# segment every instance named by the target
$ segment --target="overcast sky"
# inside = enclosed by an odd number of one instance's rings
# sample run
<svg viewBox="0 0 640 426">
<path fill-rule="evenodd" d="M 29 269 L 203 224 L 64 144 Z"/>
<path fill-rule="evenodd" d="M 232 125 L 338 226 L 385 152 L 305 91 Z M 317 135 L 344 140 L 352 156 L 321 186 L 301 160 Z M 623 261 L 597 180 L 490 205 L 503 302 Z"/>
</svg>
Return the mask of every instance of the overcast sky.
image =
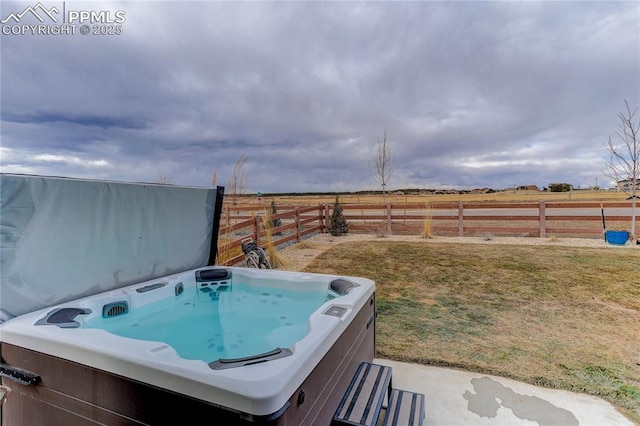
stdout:
<svg viewBox="0 0 640 426">
<path fill-rule="evenodd" d="M 41 10 L 47 9 L 59 24 L 76 25 L 75 34 L 31 35 L 22 25 L 39 23 L 32 12 L 10 20 L 38 2 L 1 2 L 1 38 L 1 171 L 8 172 L 155 183 L 162 177 L 177 185 L 211 186 L 212 175 L 217 172 L 218 184 L 225 186 L 241 153 L 249 158 L 244 168 L 249 192 L 306 192 L 380 189 L 370 173 L 373 152 L 385 129 L 395 168 L 387 188 L 496 188 L 565 182 L 585 186 L 610 186 L 604 175 L 607 137 L 615 135 L 625 98 L 633 108 L 640 105 L 640 3 L 595 1 L 353 2 L 133 2 L 43 2 L 39 13 L 49 28 L 54 24 Z M 91 33 L 82 35 L 79 21 L 69 22 L 69 11 L 95 11 L 105 21 L 121 20 L 121 34 L 97 35 L 92 31 L 110 30 L 87 21 Z"/>
</svg>

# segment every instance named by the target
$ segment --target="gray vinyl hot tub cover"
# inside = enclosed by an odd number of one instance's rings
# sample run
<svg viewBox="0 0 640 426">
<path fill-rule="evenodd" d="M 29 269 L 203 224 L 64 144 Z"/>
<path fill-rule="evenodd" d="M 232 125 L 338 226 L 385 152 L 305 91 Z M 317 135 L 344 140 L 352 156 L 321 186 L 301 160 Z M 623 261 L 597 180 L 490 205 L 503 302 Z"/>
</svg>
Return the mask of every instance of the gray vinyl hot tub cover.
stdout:
<svg viewBox="0 0 640 426">
<path fill-rule="evenodd" d="M 0 174 L 0 268 L 1 276 L 0 299 L 0 322 L 22 314 L 64 302 L 206 265 L 210 254 L 216 189 L 178 187 L 169 185 L 137 184 L 6 174 Z"/>
</svg>

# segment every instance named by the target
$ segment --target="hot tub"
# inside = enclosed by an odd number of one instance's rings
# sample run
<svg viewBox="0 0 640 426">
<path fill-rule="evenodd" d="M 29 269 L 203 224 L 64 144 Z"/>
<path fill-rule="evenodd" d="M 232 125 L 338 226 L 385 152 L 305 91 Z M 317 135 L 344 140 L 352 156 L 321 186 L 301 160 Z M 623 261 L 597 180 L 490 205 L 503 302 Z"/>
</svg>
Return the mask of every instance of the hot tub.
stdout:
<svg viewBox="0 0 640 426">
<path fill-rule="evenodd" d="M 353 373 L 361 361 L 370 361 L 374 358 L 375 286 L 370 279 L 282 271 L 224 267 L 204 267 L 128 286 L 22 315 L 0 324 L 0 335 L 3 364 L 3 382 L 13 388 L 4 409 L 3 424 L 166 424 L 166 417 L 178 412 L 182 421 L 213 415 L 216 424 L 328 424 Z"/>
<path fill-rule="evenodd" d="M 2 384 L 12 388 L 1 408 L 2 426 L 45 425 L 164 425 L 177 416 L 180 424 L 250 424 L 327 425 L 360 362 L 374 359 L 375 300 L 374 283 L 368 279 L 267 270 L 216 267 L 217 242 L 225 188 L 199 188 L 7 174 L 0 174 L 0 343 Z"/>
</svg>

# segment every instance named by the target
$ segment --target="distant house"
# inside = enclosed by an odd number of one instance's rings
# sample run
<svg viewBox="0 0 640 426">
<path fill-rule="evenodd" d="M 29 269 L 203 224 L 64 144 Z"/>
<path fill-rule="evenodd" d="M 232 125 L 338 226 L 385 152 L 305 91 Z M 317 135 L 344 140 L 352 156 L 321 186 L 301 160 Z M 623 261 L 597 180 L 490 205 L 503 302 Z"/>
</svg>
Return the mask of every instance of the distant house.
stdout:
<svg viewBox="0 0 640 426">
<path fill-rule="evenodd" d="M 617 182 L 617 187 L 618 191 L 622 191 L 627 193 L 631 193 L 634 192 L 633 189 L 633 179 L 629 178 Z M 640 178 L 639 178 L 637 179 L 636 180 L 636 188 L 640 190 Z"/>
<path fill-rule="evenodd" d="M 539 189 L 537 185 L 520 185 L 522 186 L 518 186 L 517 189 L 519 191 L 539 191 Z"/>
</svg>

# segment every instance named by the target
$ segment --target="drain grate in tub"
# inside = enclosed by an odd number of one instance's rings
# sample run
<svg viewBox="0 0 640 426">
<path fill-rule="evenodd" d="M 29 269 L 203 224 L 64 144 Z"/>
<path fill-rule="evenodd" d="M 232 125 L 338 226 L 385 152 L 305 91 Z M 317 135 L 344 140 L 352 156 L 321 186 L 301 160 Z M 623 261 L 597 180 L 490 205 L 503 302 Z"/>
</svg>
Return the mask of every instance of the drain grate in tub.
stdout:
<svg viewBox="0 0 640 426">
<path fill-rule="evenodd" d="M 118 316 L 123 315 L 128 313 L 128 304 L 125 300 L 120 302 L 115 302 L 104 305 L 102 310 L 102 314 L 103 318 L 109 318 Z"/>
</svg>

